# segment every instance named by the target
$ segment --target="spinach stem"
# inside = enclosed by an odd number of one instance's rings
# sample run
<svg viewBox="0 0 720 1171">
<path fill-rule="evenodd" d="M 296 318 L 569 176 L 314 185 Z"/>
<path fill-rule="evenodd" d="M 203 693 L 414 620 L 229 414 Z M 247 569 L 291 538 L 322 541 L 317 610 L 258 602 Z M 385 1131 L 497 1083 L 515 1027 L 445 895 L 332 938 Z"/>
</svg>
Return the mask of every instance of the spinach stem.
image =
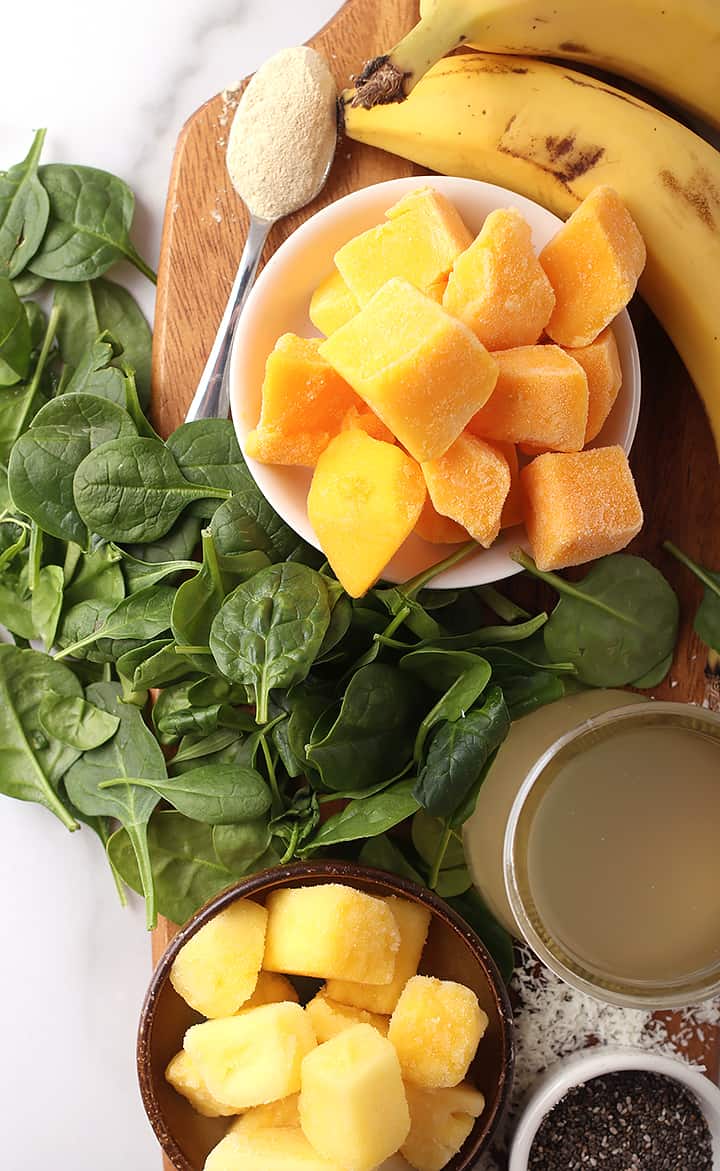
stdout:
<svg viewBox="0 0 720 1171">
<path fill-rule="evenodd" d="M 290 840 L 286 850 L 280 861 L 279 865 L 285 865 L 293 858 L 297 844 L 300 830 L 299 822 L 295 822 L 292 827 Z"/>
<path fill-rule="evenodd" d="M 274 765 L 271 752 L 264 733 L 260 737 L 260 743 L 268 775 L 268 779 L 273 797 L 273 806 L 281 813 L 284 809 L 284 803 L 280 794 Z"/>
<path fill-rule="evenodd" d="M 24 404 L 16 421 L 16 433 L 20 434 L 25 428 L 25 422 L 38 388 L 57 329 L 62 311 L 58 305 L 54 305 L 50 314 L 34 373 L 28 386 L 28 392 L 24 399 Z"/>
<path fill-rule="evenodd" d="M 534 561 L 520 548 L 511 553 L 512 558 L 533 576 L 547 583 L 561 595 L 571 597 L 604 612 L 621 621 L 633 626 L 640 626 L 641 624 L 628 617 L 628 615 L 616 610 L 597 598 L 582 592 L 557 574 L 545 572 L 538 569 Z"/>
<path fill-rule="evenodd" d="M 176 644 L 173 651 L 177 654 L 189 655 L 194 654 L 211 655 L 212 653 L 209 646 L 186 644 Z"/>
<path fill-rule="evenodd" d="M 446 823 L 444 831 L 439 843 L 429 876 L 428 881 L 428 886 L 434 890 L 437 885 L 442 864 L 452 836 L 452 829 L 449 823 Z"/>
<path fill-rule="evenodd" d="M 711 592 L 720 598 L 720 584 L 712 578 L 710 574 L 681 550 L 672 542 L 668 540 L 662 543 L 662 548 L 692 572 Z"/>
<path fill-rule="evenodd" d="M 478 549 L 478 544 L 473 540 L 462 545 L 445 559 L 429 567 L 406 582 L 397 587 L 407 597 L 414 598 L 426 584 L 438 575 L 463 560 Z"/>
<path fill-rule="evenodd" d="M 144 275 L 155 285 L 157 285 L 157 275 L 154 271 L 143 259 L 131 243 L 128 249 L 125 253 L 127 257 L 135 266 Z"/>
<path fill-rule="evenodd" d="M 32 594 L 37 587 L 38 583 L 42 557 L 43 541 L 43 533 L 35 521 L 33 521 L 31 527 L 28 563 L 28 586 Z"/>
<path fill-rule="evenodd" d="M 532 616 L 521 607 L 503 595 L 491 584 L 478 587 L 477 593 L 487 607 L 504 621 L 510 623 L 528 619 Z"/>
</svg>

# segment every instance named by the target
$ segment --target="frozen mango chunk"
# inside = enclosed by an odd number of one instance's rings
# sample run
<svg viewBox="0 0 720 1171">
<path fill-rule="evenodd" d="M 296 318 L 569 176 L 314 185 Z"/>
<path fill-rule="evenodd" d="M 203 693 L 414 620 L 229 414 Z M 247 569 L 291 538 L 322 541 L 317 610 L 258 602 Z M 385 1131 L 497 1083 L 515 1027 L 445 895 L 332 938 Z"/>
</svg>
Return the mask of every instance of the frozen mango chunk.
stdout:
<svg viewBox="0 0 720 1171">
<path fill-rule="evenodd" d="M 634 293 L 646 260 L 645 243 L 633 219 L 617 192 L 609 186 L 595 187 L 540 253 L 540 261 L 555 292 L 555 305 L 545 331 L 558 344 L 575 348 L 589 345 L 627 304 Z"/>
<path fill-rule="evenodd" d="M 393 913 L 400 933 L 400 945 L 396 956 L 394 976 L 390 984 L 382 986 L 335 980 L 328 981 L 327 990 L 328 995 L 343 1004 L 356 1006 L 374 1013 L 389 1014 L 393 1012 L 402 991 L 409 978 L 416 974 L 430 924 L 430 911 L 420 904 L 390 895 L 383 900 Z"/>
<path fill-rule="evenodd" d="M 497 450 L 507 461 L 510 472 L 511 482 L 509 491 L 502 510 L 500 526 L 500 530 L 524 523 L 524 497 L 521 483 L 518 453 L 516 445 L 501 441 L 493 441 L 489 445 Z"/>
<path fill-rule="evenodd" d="M 195 1111 L 204 1116 L 209 1117 L 229 1116 L 238 1113 L 235 1109 L 217 1100 L 209 1091 L 188 1053 L 182 1049 L 169 1063 L 165 1072 L 165 1078 L 176 1091 L 187 1099 Z"/>
<path fill-rule="evenodd" d="M 204 1166 L 204 1171 L 346 1171 L 346 1166 L 334 1160 L 323 1157 L 313 1148 L 299 1128 L 283 1127 L 263 1128 L 250 1131 L 237 1131 L 234 1127 L 209 1154 Z"/>
<path fill-rule="evenodd" d="M 286 888 L 273 891 L 267 898 L 268 926 L 264 964 L 267 969 L 322 978 L 350 979 L 375 984 L 387 984 L 393 979 L 396 957 L 400 944 L 400 934 L 395 918 L 385 902 L 351 887 L 335 883 L 323 883 L 299 888 Z"/>
<path fill-rule="evenodd" d="M 383 284 L 394 277 L 402 277 L 426 294 L 440 301 L 446 278 L 456 258 L 472 242 L 472 236 L 454 206 L 442 195 L 429 188 L 418 188 L 403 198 L 386 212 L 385 222 L 360 234 L 341 247 L 335 256 L 335 265 L 360 306 L 364 306 Z"/>
<path fill-rule="evenodd" d="M 171 968 L 170 980 L 177 993 L 196 1011 L 209 1018 L 229 1016 L 248 1000 L 255 988 L 263 958 L 267 913 L 263 907 L 249 900 L 239 900 L 214 917 L 183 945 Z"/>
<path fill-rule="evenodd" d="M 320 353 L 359 394 L 415 459 L 422 461 L 442 455 L 492 393 L 497 377 L 497 363 L 469 329 L 405 280 L 397 278 L 388 281 L 350 322 L 338 330 L 320 346 Z"/>
<path fill-rule="evenodd" d="M 299 1003 L 299 998 L 297 991 L 289 979 L 281 974 L 265 971 L 260 971 L 253 995 L 241 1006 L 240 1012 L 267 1004 L 285 1001 Z"/>
<path fill-rule="evenodd" d="M 428 496 L 425 501 L 414 531 L 420 538 L 434 544 L 455 544 L 469 540 L 469 535 L 465 529 L 450 518 L 439 513 Z"/>
<path fill-rule="evenodd" d="M 425 482 L 418 464 L 398 446 L 373 439 L 362 429 L 350 429 L 333 439 L 321 456 L 314 473 L 307 501 L 308 516 L 328 561 L 346 591 L 353 597 L 360 597 L 374 584 L 388 563 L 414 528 L 426 496 Z"/>
<path fill-rule="evenodd" d="M 444 308 L 469 326 L 488 350 L 499 350 L 536 343 L 549 321 L 555 302 L 555 294 L 533 248 L 531 227 L 517 209 L 496 209 L 488 215 L 477 238 L 454 262 L 443 298 Z"/>
<path fill-rule="evenodd" d="M 580 364 L 560 347 L 553 345 L 537 345 L 499 351 L 495 355 L 499 371 L 496 387 L 487 403 L 473 417 L 468 426 L 472 433 L 486 439 L 531 444 L 544 448 L 566 451 L 580 450 L 584 444 L 589 399 L 586 374 Z"/>
<path fill-rule="evenodd" d="M 316 1044 L 312 1022 L 299 1004 L 283 1002 L 258 1007 L 232 1017 L 207 1021 L 191 1027 L 185 1035 L 183 1046 L 213 1096 L 240 1111 L 296 1093 L 300 1088 L 300 1070 L 302 1059 Z"/>
<path fill-rule="evenodd" d="M 325 989 L 321 989 L 317 994 L 306 1006 L 306 1011 L 310 1017 L 319 1044 L 329 1040 L 346 1029 L 361 1023 L 368 1024 L 375 1028 L 383 1035 L 387 1035 L 390 1017 L 345 1004 L 339 1003 L 328 995 Z"/>
<path fill-rule="evenodd" d="M 588 417 L 585 436 L 585 443 L 592 441 L 599 434 L 613 407 L 622 384 L 622 370 L 615 336 L 612 329 L 608 327 L 588 346 L 571 349 L 567 351 L 583 368 L 587 377 L 589 398 Z"/>
<path fill-rule="evenodd" d="M 350 407 L 360 405 L 358 398 L 351 388 L 319 353 L 320 340 L 303 338 L 289 333 L 280 337 L 267 360 L 262 390 L 261 416 L 257 427 L 246 436 L 245 447 L 247 455 L 261 462 L 291 465 L 313 466 L 333 436 L 340 431 L 344 417 Z"/>
<path fill-rule="evenodd" d="M 327 336 L 351 319 L 359 309 L 359 304 L 336 268 L 315 290 L 310 300 L 309 316 L 312 323 L 322 333 Z"/>
<path fill-rule="evenodd" d="M 299 1107 L 299 1094 L 296 1093 L 275 1101 L 266 1104 L 253 1107 L 242 1114 L 230 1127 L 230 1131 L 238 1133 L 249 1133 L 268 1128 L 300 1128 Z"/>
<path fill-rule="evenodd" d="M 462 1083 L 456 1087 L 435 1089 L 424 1089 L 407 1082 L 405 1088 L 411 1122 L 411 1128 L 400 1152 L 417 1171 L 440 1171 L 460 1149 L 472 1130 L 476 1119 L 481 1115 L 485 1107 L 484 1095 L 468 1083 Z"/>
<path fill-rule="evenodd" d="M 398 1150 L 409 1132 L 410 1121 L 398 1057 L 392 1044 L 369 1024 L 357 1024 L 321 1045 L 303 1061 L 299 1110 L 302 1129 L 312 1146 L 328 1159 L 335 1160 L 350 1171 L 369 1171 Z"/>
<path fill-rule="evenodd" d="M 391 1019 L 388 1037 L 396 1049 L 405 1080 L 427 1088 L 453 1087 L 459 1084 L 466 1075 L 488 1023 L 488 1018 L 471 989 L 457 983 L 426 976 L 414 976 L 406 984 Z"/>
<path fill-rule="evenodd" d="M 422 469 L 430 496 L 436 509 L 462 525 L 474 540 L 487 549 L 499 534 L 504 505 L 510 489 L 511 479 L 508 462 L 498 449 L 465 431 L 451 446 L 442 457 L 422 463 Z"/>
<path fill-rule="evenodd" d="M 544 571 L 580 564 L 621 550 L 635 537 L 642 527 L 643 514 L 626 454 L 619 445 L 565 454 L 550 453 L 539 456 L 524 468 L 521 473 L 526 502 L 526 527 L 532 554 L 539 568 Z"/>
<path fill-rule="evenodd" d="M 370 437 L 383 442 L 395 444 L 395 437 L 389 429 L 376 414 L 364 405 L 360 407 L 351 407 L 346 414 L 342 423 L 342 430 L 359 429 L 365 431 Z"/>
</svg>

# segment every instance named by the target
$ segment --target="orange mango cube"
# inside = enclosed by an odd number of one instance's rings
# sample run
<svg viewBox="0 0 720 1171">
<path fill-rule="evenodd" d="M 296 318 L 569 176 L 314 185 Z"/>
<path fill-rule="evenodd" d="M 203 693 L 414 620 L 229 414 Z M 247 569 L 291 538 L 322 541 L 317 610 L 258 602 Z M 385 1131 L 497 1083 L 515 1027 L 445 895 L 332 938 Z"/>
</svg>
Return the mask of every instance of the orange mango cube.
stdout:
<svg viewBox="0 0 720 1171">
<path fill-rule="evenodd" d="M 308 497 L 308 515 L 324 553 L 345 590 L 353 597 L 360 597 L 372 586 L 415 526 L 426 496 L 425 482 L 420 468 L 400 447 L 373 439 L 363 430 L 351 429 L 334 438 L 317 462 Z"/>
<path fill-rule="evenodd" d="M 533 557 L 539 569 L 549 571 L 579 564 L 622 550 L 642 528 L 643 514 L 626 454 L 619 445 L 572 453 L 548 453 L 539 456 L 522 470 L 521 475 L 526 501 L 526 527 Z"/>
<path fill-rule="evenodd" d="M 413 457 L 420 461 L 434 459 L 443 454 L 491 395 L 497 378 L 497 363 L 471 331 L 407 281 L 398 277 L 387 282 L 355 317 L 320 345 L 320 352 L 382 420 Z"/>
<path fill-rule="evenodd" d="M 433 544 L 456 544 L 469 540 L 469 535 L 465 529 L 455 521 L 450 518 L 439 513 L 428 496 L 425 501 L 414 531 L 422 539 Z"/>
<path fill-rule="evenodd" d="M 511 484 L 511 477 L 508 462 L 497 448 L 466 432 L 461 435 L 442 457 L 422 463 L 422 469 L 430 496 L 437 511 L 450 517 L 465 528 L 472 538 L 487 549 L 499 534 L 503 509 Z"/>
<path fill-rule="evenodd" d="M 335 269 L 315 290 L 310 300 L 309 315 L 312 324 L 326 336 L 347 322 L 359 310 L 359 305 L 339 272 Z"/>
<path fill-rule="evenodd" d="M 646 252 L 644 241 L 630 213 L 616 191 L 608 186 L 597 186 L 583 201 L 540 254 L 540 261 L 555 292 L 555 306 L 545 331 L 558 344 L 575 348 L 589 345 L 627 304 L 634 293 L 645 264 Z"/>
<path fill-rule="evenodd" d="M 508 464 L 511 478 L 511 485 L 503 507 L 500 525 L 500 530 L 522 524 L 524 519 L 524 497 L 520 475 L 519 459 L 516 444 L 499 441 L 495 441 L 488 446 L 494 447 L 504 457 Z"/>
<path fill-rule="evenodd" d="M 438 301 L 442 298 L 445 279 L 458 255 L 472 242 L 472 236 L 454 206 L 442 195 L 427 187 L 413 190 L 386 212 L 386 222 L 361 233 L 339 249 L 335 256 L 335 263 L 342 277 L 359 304 L 363 307 L 390 278 L 402 277 Z"/>
<path fill-rule="evenodd" d="M 534 445 L 541 448 L 563 451 L 578 451 L 584 446 L 589 400 L 587 378 L 581 365 L 557 345 L 537 345 L 495 352 L 499 370 L 496 388 L 488 401 L 468 424 L 472 433 L 486 439 Z"/>
<path fill-rule="evenodd" d="M 351 406 L 358 405 L 359 401 L 352 389 L 319 353 L 320 340 L 301 338 L 293 334 L 285 334 L 280 337 L 267 360 L 262 391 L 261 415 L 257 428 L 247 435 L 245 445 L 247 455 L 264 463 L 313 466 L 333 436 L 340 431 L 343 419 Z"/>
<path fill-rule="evenodd" d="M 587 376 L 589 397 L 588 419 L 585 436 L 585 444 L 594 439 L 602 429 L 613 407 L 622 384 L 622 370 L 616 340 L 612 329 L 608 327 L 588 346 L 567 350 L 571 355 L 583 368 Z"/>
<path fill-rule="evenodd" d="M 555 303 L 555 294 L 533 248 L 530 226 L 519 211 L 512 209 L 498 209 L 488 215 L 477 238 L 455 261 L 443 298 L 443 305 L 446 310 L 466 323 L 489 351 L 536 343 L 549 320 Z"/>
<path fill-rule="evenodd" d="M 359 429 L 364 431 L 372 438 L 391 444 L 395 444 L 395 437 L 389 429 L 375 413 L 361 403 L 361 405 L 349 408 L 343 420 L 341 430 Z"/>
</svg>

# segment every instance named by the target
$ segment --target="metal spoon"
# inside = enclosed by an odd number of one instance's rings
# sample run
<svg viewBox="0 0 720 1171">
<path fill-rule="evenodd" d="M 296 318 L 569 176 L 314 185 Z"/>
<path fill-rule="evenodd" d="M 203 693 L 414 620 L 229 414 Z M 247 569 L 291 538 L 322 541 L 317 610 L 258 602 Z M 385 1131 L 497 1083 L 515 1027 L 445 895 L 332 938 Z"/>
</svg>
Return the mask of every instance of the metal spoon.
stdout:
<svg viewBox="0 0 720 1171">
<path fill-rule="evenodd" d="M 283 207 L 274 219 L 263 219 L 251 214 L 247 238 L 234 283 L 209 356 L 186 416 L 186 421 L 226 417 L 229 409 L 229 357 L 238 320 L 254 280 L 265 243 L 270 230 L 279 218 L 299 210 L 317 196 L 324 186 L 333 161 L 336 143 L 336 138 L 327 147 L 326 164 L 315 190 L 301 203 Z"/>
</svg>

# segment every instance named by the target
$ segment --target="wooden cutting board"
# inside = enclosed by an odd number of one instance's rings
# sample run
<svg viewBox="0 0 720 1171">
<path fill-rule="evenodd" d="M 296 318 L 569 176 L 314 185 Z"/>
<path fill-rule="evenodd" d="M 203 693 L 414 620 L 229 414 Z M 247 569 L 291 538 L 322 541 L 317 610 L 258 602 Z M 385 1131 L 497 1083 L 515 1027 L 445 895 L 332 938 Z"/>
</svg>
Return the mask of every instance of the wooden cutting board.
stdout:
<svg viewBox="0 0 720 1171">
<path fill-rule="evenodd" d="M 209 352 L 235 274 L 247 230 L 248 214 L 229 182 L 225 166 L 225 141 L 241 89 L 214 97 L 189 118 L 178 139 L 168 192 L 159 269 L 154 335 L 152 404 L 155 427 L 165 436 L 182 422 Z M 701 591 L 690 575 L 659 550 L 660 541 L 669 537 L 705 565 L 720 566 L 720 477 L 717 457 L 701 404 L 675 350 L 642 302 L 633 309 L 643 368 L 643 406 L 632 462 L 645 512 L 645 528 L 632 547 L 660 566 L 678 593 L 682 609 L 682 628 L 675 664 L 666 682 L 655 690 L 656 697 L 702 703 L 707 691 L 704 650 L 690 629 Z M 418 0 L 348 0 L 336 15 L 309 43 L 326 57 L 340 89 L 346 87 L 363 62 L 395 43 L 418 18 Z M 316 201 L 272 229 L 265 254 L 266 259 L 308 216 L 348 192 L 387 179 L 422 173 L 421 169 L 394 156 L 342 139 L 327 185 Z M 702 1057 L 717 1078 L 720 1036 L 708 1029 L 705 1047 L 691 1056 Z M 153 951 L 157 959 L 175 929 L 164 921 L 155 933 Z M 530 583 L 513 583 L 519 597 L 531 598 L 536 587 Z"/>
</svg>

